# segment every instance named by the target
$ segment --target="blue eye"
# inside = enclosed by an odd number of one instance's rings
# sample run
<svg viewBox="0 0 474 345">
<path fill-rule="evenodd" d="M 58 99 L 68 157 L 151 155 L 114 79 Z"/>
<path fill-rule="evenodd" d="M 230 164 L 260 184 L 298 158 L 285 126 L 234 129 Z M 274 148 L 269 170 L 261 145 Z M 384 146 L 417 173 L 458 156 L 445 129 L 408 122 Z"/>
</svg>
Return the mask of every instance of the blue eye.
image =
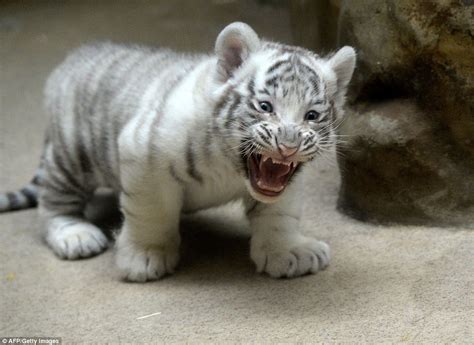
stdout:
<svg viewBox="0 0 474 345">
<path fill-rule="evenodd" d="M 320 114 L 315 111 L 310 111 L 306 113 L 305 118 L 306 121 L 315 121 L 319 119 Z"/>
<path fill-rule="evenodd" d="M 263 102 L 259 102 L 259 104 L 260 110 L 266 113 L 270 113 L 273 112 L 273 108 L 271 104 L 270 103 L 266 101 L 261 101 Z"/>
</svg>

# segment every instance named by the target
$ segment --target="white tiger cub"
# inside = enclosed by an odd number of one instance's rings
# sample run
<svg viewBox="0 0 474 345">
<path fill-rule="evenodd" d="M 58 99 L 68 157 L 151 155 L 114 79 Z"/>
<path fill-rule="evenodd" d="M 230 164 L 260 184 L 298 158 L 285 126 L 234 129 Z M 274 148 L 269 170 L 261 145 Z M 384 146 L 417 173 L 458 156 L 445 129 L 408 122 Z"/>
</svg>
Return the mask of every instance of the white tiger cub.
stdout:
<svg viewBox="0 0 474 345">
<path fill-rule="evenodd" d="M 71 55 L 52 74 L 46 86 L 46 107 L 52 116 L 40 170 L 36 180 L 40 190 L 39 207 L 47 222 L 47 242 L 59 257 L 69 259 L 92 256 L 101 252 L 109 245 L 101 230 L 86 220 L 83 214 L 85 205 L 98 187 L 109 187 L 119 193 L 124 222 L 116 243 L 116 262 L 124 279 L 140 282 L 155 280 L 174 271 L 178 263 L 180 214 L 218 205 L 240 198 L 244 199 L 252 231 L 250 256 L 259 271 L 274 277 L 293 277 L 315 272 L 328 266 L 330 252 L 327 244 L 305 236 L 299 230 L 301 200 L 294 183 L 289 183 L 303 170 L 312 170 L 311 161 L 323 150 L 334 144 L 334 122 L 342 116 L 346 90 L 355 66 L 355 50 L 346 46 L 328 58 L 323 58 L 303 48 L 262 41 L 250 27 L 243 23 L 232 23 L 220 33 L 215 44 L 215 55 L 182 55 L 168 50 L 105 44 L 82 47 Z M 3 210 L 8 210 L 12 203 L 21 208 L 21 196 L 16 192 L 3 197 Z M 27 202 L 34 203 L 34 185 L 29 185 Z"/>
</svg>

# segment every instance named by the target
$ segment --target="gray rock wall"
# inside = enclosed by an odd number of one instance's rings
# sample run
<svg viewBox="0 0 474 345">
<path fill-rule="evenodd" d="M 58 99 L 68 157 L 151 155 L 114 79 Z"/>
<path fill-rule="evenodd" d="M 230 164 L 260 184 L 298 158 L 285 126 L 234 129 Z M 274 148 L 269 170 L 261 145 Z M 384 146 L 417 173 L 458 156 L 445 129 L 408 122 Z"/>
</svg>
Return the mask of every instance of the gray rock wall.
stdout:
<svg viewBox="0 0 474 345">
<path fill-rule="evenodd" d="M 349 95 L 348 115 L 341 129 L 341 134 L 349 135 L 347 142 L 340 147 L 341 155 L 339 159 L 343 179 L 339 201 L 341 210 L 360 219 L 379 222 L 430 223 L 441 225 L 474 225 L 474 1 L 466 0 L 347 0 L 335 1 L 324 0 L 320 1 L 292 1 L 291 7 L 294 36 L 298 43 L 318 51 L 324 51 L 345 45 L 354 46 L 358 52 L 358 64 Z"/>
</svg>

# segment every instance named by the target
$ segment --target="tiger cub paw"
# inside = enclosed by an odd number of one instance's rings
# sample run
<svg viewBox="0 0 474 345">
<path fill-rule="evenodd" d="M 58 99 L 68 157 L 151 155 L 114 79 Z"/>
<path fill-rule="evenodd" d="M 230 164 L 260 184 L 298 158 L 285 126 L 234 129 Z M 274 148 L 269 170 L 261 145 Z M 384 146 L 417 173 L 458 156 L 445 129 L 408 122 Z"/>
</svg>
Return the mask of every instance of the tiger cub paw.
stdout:
<svg viewBox="0 0 474 345">
<path fill-rule="evenodd" d="M 290 278 L 312 273 L 325 269 L 328 265 L 330 260 L 330 248 L 325 242 L 319 241 L 312 238 L 299 235 L 299 236 L 284 241 L 255 236 L 251 239 L 251 258 L 256 265 L 257 272 L 264 272 L 272 277 L 277 278 L 285 277 Z"/>
<path fill-rule="evenodd" d="M 148 246 L 144 247 L 131 243 L 119 243 L 117 248 L 116 261 L 122 279 L 133 282 L 143 282 L 157 280 L 168 274 L 173 273 L 178 263 L 179 259 L 178 249 L 164 246 Z"/>
<path fill-rule="evenodd" d="M 57 256 L 63 259 L 72 260 L 90 257 L 102 253 L 108 246 L 108 240 L 101 230 L 92 224 L 84 222 L 65 222 L 52 230 L 49 231 L 46 240 Z"/>
</svg>

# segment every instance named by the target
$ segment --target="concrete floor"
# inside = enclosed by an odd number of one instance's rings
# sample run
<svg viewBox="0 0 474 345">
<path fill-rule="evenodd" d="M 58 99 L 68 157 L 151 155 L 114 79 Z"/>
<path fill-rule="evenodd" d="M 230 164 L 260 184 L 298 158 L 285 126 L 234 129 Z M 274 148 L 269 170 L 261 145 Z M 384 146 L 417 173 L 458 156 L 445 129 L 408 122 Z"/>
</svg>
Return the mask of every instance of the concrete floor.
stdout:
<svg viewBox="0 0 474 345">
<path fill-rule="evenodd" d="M 335 209 L 339 179 L 334 163 L 322 161 L 306 189 L 304 228 L 330 243 L 333 253 L 332 263 L 327 270 L 316 275 L 292 280 L 274 280 L 256 274 L 248 256 L 248 238 L 245 225 L 235 207 L 204 213 L 184 222 L 183 227 L 187 233 L 182 263 L 177 274 L 158 282 L 143 285 L 123 283 L 118 280 L 111 251 L 93 259 L 71 262 L 58 260 L 42 243 L 36 210 L 0 215 L 0 336 L 60 336 L 65 343 L 95 342 L 100 343 L 220 343 L 224 342 L 287 343 L 343 342 L 390 343 L 399 342 L 422 343 L 472 343 L 474 319 L 474 232 L 469 229 L 449 229 L 418 227 L 380 227 L 356 222 L 338 213 Z M 284 9 L 261 7 L 247 1 L 218 0 L 210 1 L 117 1 L 100 3 L 72 1 L 62 3 L 2 1 L 0 8 L 0 190 L 16 189 L 30 178 L 38 161 L 46 118 L 41 106 L 42 86 L 47 75 L 69 50 L 85 42 L 103 39 L 164 45 L 183 50 L 210 50 L 220 28 L 233 20 L 245 20 L 265 37 L 291 43 L 288 16 Z M 140 320 L 136 318 L 157 312 L 161 314 Z"/>
</svg>

